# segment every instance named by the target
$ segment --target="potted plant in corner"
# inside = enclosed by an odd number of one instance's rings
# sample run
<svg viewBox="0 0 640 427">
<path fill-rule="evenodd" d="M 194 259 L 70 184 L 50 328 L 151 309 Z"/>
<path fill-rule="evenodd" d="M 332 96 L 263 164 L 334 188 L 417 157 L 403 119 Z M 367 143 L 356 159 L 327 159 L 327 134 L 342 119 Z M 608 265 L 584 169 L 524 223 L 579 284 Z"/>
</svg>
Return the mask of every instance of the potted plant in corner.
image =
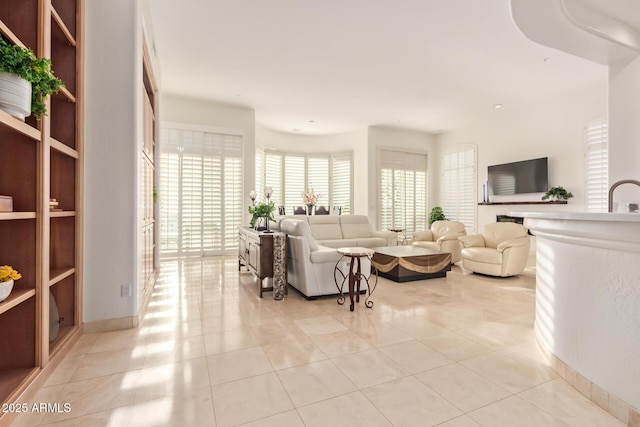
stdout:
<svg viewBox="0 0 640 427">
<path fill-rule="evenodd" d="M 5 266 L 0 266 L 0 302 L 4 301 L 10 294 L 13 288 L 14 282 L 22 277 L 18 272 L 8 265 L 3 265 Z"/>
<path fill-rule="evenodd" d="M 432 209 L 429 216 L 429 225 L 430 227 L 432 223 L 436 221 L 445 220 L 447 219 L 441 207 L 440 206 L 436 206 L 432 208 Z"/>
<path fill-rule="evenodd" d="M 9 44 L 0 36 L 0 109 L 17 118 L 23 120 L 32 113 L 39 121 L 46 113 L 45 100 L 53 93 L 57 92 L 62 85 L 62 81 L 55 76 L 51 68 L 51 60 L 46 58 L 37 58 L 31 49 Z"/>
<path fill-rule="evenodd" d="M 556 187 L 553 187 L 546 192 L 542 197 L 542 201 L 549 199 L 552 201 L 558 201 L 567 200 L 573 196 L 573 194 L 564 189 L 561 185 Z"/>
</svg>

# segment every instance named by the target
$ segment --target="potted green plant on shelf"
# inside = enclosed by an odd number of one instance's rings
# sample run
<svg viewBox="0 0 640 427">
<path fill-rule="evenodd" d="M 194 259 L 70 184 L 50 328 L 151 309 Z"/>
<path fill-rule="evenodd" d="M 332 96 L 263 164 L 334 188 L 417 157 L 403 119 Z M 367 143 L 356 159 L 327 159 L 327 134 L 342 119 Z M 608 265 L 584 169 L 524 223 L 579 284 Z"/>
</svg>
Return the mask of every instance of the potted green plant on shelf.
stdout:
<svg viewBox="0 0 640 427">
<path fill-rule="evenodd" d="M 432 209 L 429 216 L 429 225 L 430 227 L 432 223 L 436 221 L 445 220 L 447 219 L 441 207 L 440 206 L 436 206 L 432 208 Z"/>
<path fill-rule="evenodd" d="M 555 201 L 567 200 L 573 196 L 573 194 L 569 192 L 561 186 L 560 186 L 550 188 L 542 197 L 542 200 L 546 200 L 551 199 L 552 201 L 557 200 Z"/>
<path fill-rule="evenodd" d="M 57 92 L 62 85 L 62 81 L 55 76 L 51 67 L 51 60 L 47 58 L 37 58 L 31 49 L 9 44 L 0 36 L 0 108 L 9 114 L 23 120 L 32 113 L 39 121 L 46 113 L 46 99 L 53 93 Z"/>
<path fill-rule="evenodd" d="M 4 301 L 10 294 L 14 285 L 14 281 L 19 279 L 23 276 L 19 273 L 9 265 L 0 266 L 0 302 Z"/>
<path fill-rule="evenodd" d="M 268 203 L 258 203 L 254 206 L 249 206 L 248 211 L 252 216 L 250 223 L 250 227 L 259 227 L 259 219 L 263 218 L 267 221 L 275 221 L 274 213 L 276 209 L 275 205 L 273 201 L 269 201 Z"/>
</svg>

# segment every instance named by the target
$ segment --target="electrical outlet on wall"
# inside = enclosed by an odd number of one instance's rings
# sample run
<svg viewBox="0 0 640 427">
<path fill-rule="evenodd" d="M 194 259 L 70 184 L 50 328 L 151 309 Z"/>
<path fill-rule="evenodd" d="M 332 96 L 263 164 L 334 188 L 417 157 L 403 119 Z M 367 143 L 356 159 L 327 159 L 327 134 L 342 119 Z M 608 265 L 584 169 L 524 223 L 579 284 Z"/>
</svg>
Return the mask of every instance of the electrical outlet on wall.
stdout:
<svg viewBox="0 0 640 427">
<path fill-rule="evenodd" d="M 121 285 L 121 296 L 124 297 L 131 297 L 132 295 L 132 287 L 130 283 L 125 284 Z"/>
</svg>

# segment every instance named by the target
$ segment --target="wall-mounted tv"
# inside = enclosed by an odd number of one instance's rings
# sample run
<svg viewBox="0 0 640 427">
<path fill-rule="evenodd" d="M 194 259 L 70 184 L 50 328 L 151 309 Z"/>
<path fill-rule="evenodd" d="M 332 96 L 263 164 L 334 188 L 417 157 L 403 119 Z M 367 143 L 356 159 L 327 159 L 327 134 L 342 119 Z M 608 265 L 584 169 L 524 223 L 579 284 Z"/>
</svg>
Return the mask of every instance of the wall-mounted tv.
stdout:
<svg viewBox="0 0 640 427">
<path fill-rule="evenodd" d="M 488 173 L 489 195 L 509 195 L 529 193 L 536 193 L 548 191 L 548 157 L 540 158 L 510 163 L 488 166 Z"/>
</svg>

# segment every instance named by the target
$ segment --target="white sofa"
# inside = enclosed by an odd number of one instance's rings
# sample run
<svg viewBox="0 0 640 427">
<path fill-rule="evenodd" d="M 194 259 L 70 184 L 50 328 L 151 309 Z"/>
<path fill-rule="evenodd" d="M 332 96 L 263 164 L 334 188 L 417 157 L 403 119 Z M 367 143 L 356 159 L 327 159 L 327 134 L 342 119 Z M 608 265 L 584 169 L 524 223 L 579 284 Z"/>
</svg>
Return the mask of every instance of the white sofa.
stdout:
<svg viewBox="0 0 640 427">
<path fill-rule="evenodd" d="M 339 294 L 334 277 L 334 268 L 342 256 L 333 248 L 318 244 L 312 235 L 308 221 L 303 218 L 299 219 L 291 219 L 285 218 L 279 222 L 280 231 L 287 234 L 287 253 L 288 257 L 287 264 L 288 284 L 298 289 L 306 298 L 313 298 L 317 296 Z M 344 272 L 348 272 L 349 258 L 344 258 L 338 267 Z M 370 261 L 365 259 L 362 263 L 362 271 L 370 271 Z M 343 292 L 348 292 L 348 281 L 343 288 Z"/>
<path fill-rule="evenodd" d="M 465 225 L 459 221 L 442 220 L 433 222 L 430 230 L 420 231 L 413 233 L 413 246 L 421 247 L 437 251 L 447 252 L 451 253 L 452 257 L 451 263 L 455 263 L 461 261 L 461 243 L 457 238 L 466 235 Z"/>
<path fill-rule="evenodd" d="M 366 215 L 314 215 L 310 216 L 302 215 L 279 216 L 278 221 L 272 228 L 276 230 L 281 230 L 281 224 L 283 220 L 288 219 L 300 220 L 308 223 L 310 230 L 312 236 L 319 245 L 326 246 L 331 248 L 350 247 L 371 247 L 394 246 L 397 244 L 397 233 L 390 231 L 379 231 L 373 230 Z"/>
<path fill-rule="evenodd" d="M 278 229 L 287 235 L 288 251 L 288 283 L 308 298 L 313 298 L 318 296 L 339 294 L 335 281 L 334 270 L 337 262 L 342 258 L 339 267 L 344 274 L 348 273 L 350 259 L 339 254 L 336 249 L 340 247 L 359 246 L 370 247 L 395 245 L 396 232 L 377 232 L 371 231 L 367 216 L 355 215 L 346 215 L 341 217 L 335 216 L 293 216 L 280 219 Z M 361 259 L 361 271 L 367 275 L 370 270 L 370 259 Z M 344 219 L 341 227 L 335 228 L 340 222 L 326 220 L 327 217 Z M 343 286 L 343 292 L 348 292 L 348 280 Z M 326 238 L 317 240 L 312 233 L 314 229 L 317 236 Z M 338 230 L 344 238 L 338 239 Z M 362 283 L 361 291 L 365 289 L 366 284 Z M 374 232 L 377 236 L 381 235 L 386 237 L 374 237 Z"/>
<path fill-rule="evenodd" d="M 498 222 L 485 225 L 481 234 L 459 237 L 460 242 L 464 245 L 461 252 L 463 268 L 482 274 L 504 277 L 516 275 L 522 273 L 526 265 L 529 253 L 530 241 L 526 228 L 520 224 L 508 222 Z"/>
</svg>

